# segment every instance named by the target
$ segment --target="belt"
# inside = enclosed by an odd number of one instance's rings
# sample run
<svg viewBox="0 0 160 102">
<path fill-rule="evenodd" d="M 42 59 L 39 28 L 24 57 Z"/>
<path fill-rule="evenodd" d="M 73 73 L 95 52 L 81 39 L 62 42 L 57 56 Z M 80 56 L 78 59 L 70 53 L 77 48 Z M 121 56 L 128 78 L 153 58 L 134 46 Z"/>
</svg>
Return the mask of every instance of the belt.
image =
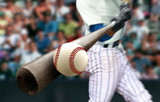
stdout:
<svg viewBox="0 0 160 102">
<path fill-rule="evenodd" d="M 103 45 L 104 48 L 110 48 L 117 47 L 119 45 L 120 41 L 121 40 L 118 40 L 112 43 L 106 44 Z"/>
</svg>

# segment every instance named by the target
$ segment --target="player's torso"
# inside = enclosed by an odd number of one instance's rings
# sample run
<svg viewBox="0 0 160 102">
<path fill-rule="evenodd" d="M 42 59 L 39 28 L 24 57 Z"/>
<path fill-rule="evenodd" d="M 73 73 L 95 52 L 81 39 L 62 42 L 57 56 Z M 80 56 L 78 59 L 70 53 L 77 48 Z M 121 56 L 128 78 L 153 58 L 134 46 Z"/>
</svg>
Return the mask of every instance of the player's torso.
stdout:
<svg viewBox="0 0 160 102">
<path fill-rule="evenodd" d="M 121 0 L 77 0 L 77 8 L 84 21 L 89 28 L 90 25 L 102 23 L 106 25 L 110 24 L 112 18 L 117 17 L 119 15 L 120 11 L 120 6 L 122 2 Z M 123 29 L 119 31 L 111 38 L 111 39 L 104 42 L 101 42 L 106 44 L 114 42 L 120 39 L 123 35 L 123 33 L 124 29 Z M 87 28 L 86 34 L 90 33 L 88 29 Z"/>
<path fill-rule="evenodd" d="M 121 3 L 121 0 L 77 0 L 77 6 L 78 10 L 80 13 L 84 21 L 87 25 L 90 25 L 100 23 L 109 24 L 111 19 L 114 17 L 117 17 L 119 13 L 120 12 L 119 7 Z"/>
</svg>

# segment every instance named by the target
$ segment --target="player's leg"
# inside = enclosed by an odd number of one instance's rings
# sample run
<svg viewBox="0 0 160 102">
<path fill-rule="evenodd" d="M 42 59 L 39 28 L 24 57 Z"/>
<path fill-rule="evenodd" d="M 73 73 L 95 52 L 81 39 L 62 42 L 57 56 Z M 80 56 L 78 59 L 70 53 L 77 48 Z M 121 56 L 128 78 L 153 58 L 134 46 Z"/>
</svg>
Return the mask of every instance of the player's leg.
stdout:
<svg viewBox="0 0 160 102">
<path fill-rule="evenodd" d="M 117 62 L 117 58 L 115 52 L 111 50 L 108 50 L 102 47 L 98 46 L 93 46 L 93 48 L 92 49 L 88 51 L 89 61 L 89 65 L 87 69 L 85 70 L 91 73 L 89 81 L 89 102 L 110 102 L 113 95 L 115 91 L 117 83 L 118 83 L 119 79 L 119 77 L 118 66 L 115 65 L 119 62 Z"/>
<path fill-rule="evenodd" d="M 125 54 L 122 58 L 121 56 L 121 59 L 123 62 L 121 66 L 123 66 L 120 68 L 124 69 L 122 73 L 122 76 L 117 86 L 117 92 L 121 94 L 125 99 L 128 102 L 152 102 L 151 100 L 151 96 L 148 92 L 144 87 L 142 83 L 139 81 L 134 72 L 129 62 L 128 63 L 126 56 L 125 58 Z"/>
</svg>

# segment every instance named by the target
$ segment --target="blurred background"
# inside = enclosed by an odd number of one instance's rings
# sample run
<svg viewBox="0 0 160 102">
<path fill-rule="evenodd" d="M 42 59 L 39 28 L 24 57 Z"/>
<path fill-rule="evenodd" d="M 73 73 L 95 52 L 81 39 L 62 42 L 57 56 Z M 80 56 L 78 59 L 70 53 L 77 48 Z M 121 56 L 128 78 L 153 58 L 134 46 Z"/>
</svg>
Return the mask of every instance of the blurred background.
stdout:
<svg viewBox="0 0 160 102">
<path fill-rule="evenodd" d="M 19 67 L 23 64 L 31 61 L 36 58 L 57 48 L 61 44 L 72 41 L 83 36 L 85 32 L 85 26 L 83 21 L 76 8 L 76 0 L 0 0 L 0 102 L 55 102 L 87 102 L 88 96 L 87 89 L 88 91 L 88 80 L 89 74 L 84 72 L 80 76 L 72 77 L 66 77 L 62 76 L 55 81 L 51 84 L 43 91 L 39 94 L 34 96 L 29 96 L 24 94 L 19 90 L 15 81 L 16 72 Z M 122 39 L 122 42 L 128 58 L 132 65 L 135 70 L 136 75 L 141 79 L 145 86 L 150 92 L 153 96 L 153 100 L 156 102 L 160 102 L 160 97 L 157 95 L 160 94 L 160 28 L 160 0 L 133 0 L 133 5 L 132 9 L 133 13 L 133 17 L 127 24 L 125 35 Z M 124 102 L 120 96 L 116 94 L 113 99 L 113 102 Z"/>
</svg>

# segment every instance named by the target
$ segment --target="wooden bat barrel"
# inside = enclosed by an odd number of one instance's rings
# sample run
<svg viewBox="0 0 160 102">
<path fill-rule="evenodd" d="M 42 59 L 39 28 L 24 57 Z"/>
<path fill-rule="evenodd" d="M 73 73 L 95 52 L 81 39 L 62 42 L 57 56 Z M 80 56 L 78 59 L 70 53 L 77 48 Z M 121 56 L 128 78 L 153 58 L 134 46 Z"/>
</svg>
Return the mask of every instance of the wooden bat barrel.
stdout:
<svg viewBox="0 0 160 102">
<path fill-rule="evenodd" d="M 28 94 L 31 95 L 38 93 L 39 91 L 48 85 L 48 83 L 50 83 L 53 79 L 57 78 L 60 74 L 56 69 L 53 64 L 53 61 L 54 51 L 53 51 L 49 53 L 29 63 L 25 64 L 20 68 L 19 69 L 17 72 L 16 77 L 17 82 L 19 87 L 23 92 Z"/>
</svg>

